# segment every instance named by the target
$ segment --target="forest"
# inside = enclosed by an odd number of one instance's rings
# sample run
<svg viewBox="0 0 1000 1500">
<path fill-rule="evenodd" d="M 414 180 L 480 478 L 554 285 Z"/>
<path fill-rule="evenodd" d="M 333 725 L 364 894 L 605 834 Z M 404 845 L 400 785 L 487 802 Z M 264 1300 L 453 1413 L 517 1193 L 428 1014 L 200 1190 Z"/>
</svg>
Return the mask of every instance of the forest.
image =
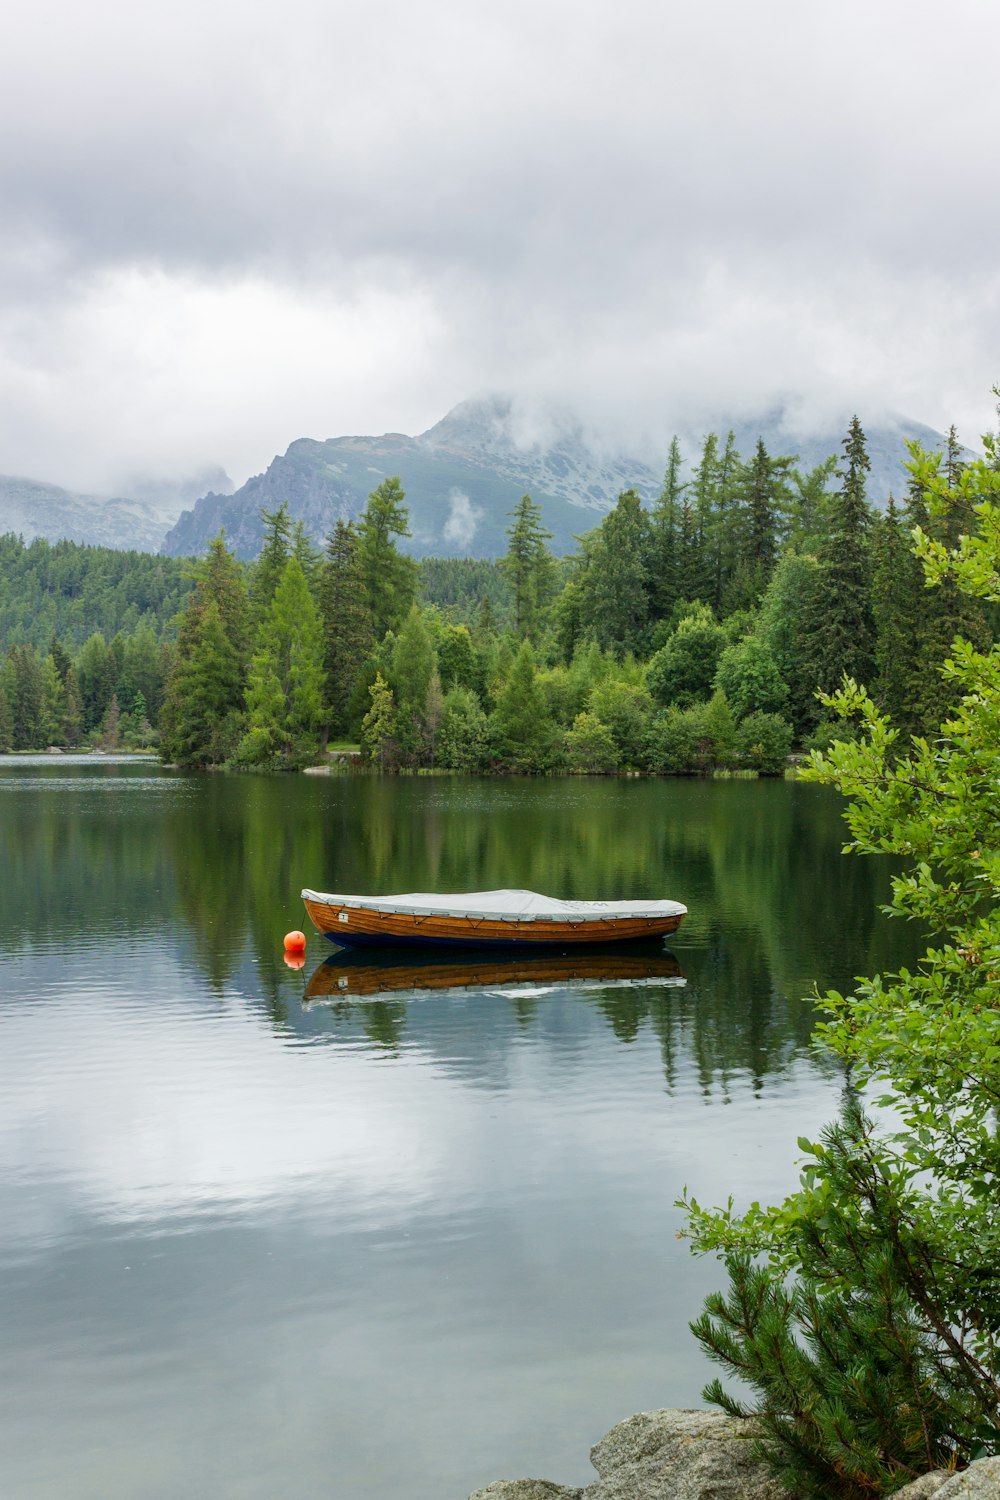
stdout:
<svg viewBox="0 0 1000 1500">
<path fill-rule="evenodd" d="M 321 554 L 283 506 L 264 514 L 266 541 L 255 564 L 240 564 L 219 536 L 200 561 L 0 537 L 0 748 L 157 748 L 164 760 L 186 767 L 290 769 L 318 761 L 330 746 L 352 746 L 378 770 L 447 769 L 482 772 L 781 773 L 791 751 L 825 746 L 834 731 L 820 700 L 850 675 L 904 732 L 919 733 L 941 723 L 952 689 L 938 667 L 957 634 L 982 649 L 996 637 L 996 610 L 943 583 L 928 589 L 912 540 L 915 530 L 949 547 L 976 528 L 975 513 L 962 494 L 963 453 L 953 428 L 932 469 L 948 502 L 928 507 L 926 480 L 901 470 L 901 495 L 880 512 L 867 501 L 865 433 L 855 417 L 837 454 L 807 473 L 759 443 L 749 456 L 711 432 L 687 469 L 677 439 L 671 443 L 661 493 L 649 508 L 631 488 L 567 558 L 553 557 L 540 507 L 526 494 L 511 515 L 504 558 L 414 561 L 400 549 L 410 531 L 401 479 L 384 479 L 356 522 L 337 521 Z"/>
</svg>

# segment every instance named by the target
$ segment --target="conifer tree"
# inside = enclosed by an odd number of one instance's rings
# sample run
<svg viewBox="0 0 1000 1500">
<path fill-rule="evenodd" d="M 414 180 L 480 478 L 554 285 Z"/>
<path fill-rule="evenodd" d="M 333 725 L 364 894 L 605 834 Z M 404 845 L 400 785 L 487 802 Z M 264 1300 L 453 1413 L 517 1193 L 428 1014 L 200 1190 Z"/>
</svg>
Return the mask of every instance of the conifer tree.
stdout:
<svg viewBox="0 0 1000 1500">
<path fill-rule="evenodd" d="M 914 575 L 919 566 L 904 530 L 894 497 L 890 494 L 885 516 L 876 523 L 873 542 L 872 610 L 875 629 L 875 672 L 872 697 L 899 728 L 915 730 L 917 725 L 911 722 L 908 713 L 908 684 L 912 675 L 917 621 L 913 610 L 915 589 L 923 581 Z"/>
<path fill-rule="evenodd" d="M 339 518 L 327 539 L 325 557 L 320 569 L 319 598 L 324 644 L 325 693 L 331 734 L 338 736 L 347 733 L 351 722 L 350 704 L 363 667 L 374 645 L 374 636 L 364 581 L 358 536 L 352 523 Z"/>
<path fill-rule="evenodd" d="M 219 536 L 214 539 L 205 558 L 194 567 L 195 588 L 183 613 L 159 721 L 163 757 L 187 768 L 219 765 L 233 755 L 242 731 L 249 628 L 249 606 L 242 568 Z"/>
<path fill-rule="evenodd" d="M 615 507 L 589 537 L 589 552 L 585 570 L 580 580 L 583 613 L 591 632 L 602 648 L 622 657 L 628 652 L 639 653 L 644 646 L 650 608 L 648 567 L 650 524 L 637 491 L 629 489 L 621 493 Z"/>
<path fill-rule="evenodd" d="M 416 593 L 417 567 L 413 559 L 398 552 L 394 538 L 409 536 L 409 512 L 404 503 L 405 497 L 399 477 L 389 477 L 369 494 L 367 505 L 358 523 L 358 532 L 362 570 L 376 639 L 380 641 L 388 630 L 397 628 L 408 612 Z"/>
<path fill-rule="evenodd" d="M 258 629 L 271 604 L 286 562 L 292 551 L 292 526 L 286 502 L 282 502 L 275 511 L 261 510 L 261 517 L 265 527 L 264 542 L 253 569 L 250 591 L 251 614 L 254 627 Z"/>
<path fill-rule="evenodd" d="M 762 439 L 758 439 L 754 457 L 742 467 L 739 494 L 739 560 L 726 591 L 726 613 L 757 607 L 775 568 L 789 495 L 788 471 L 793 461 L 790 457 L 771 458 Z"/>
<path fill-rule="evenodd" d="M 694 544 L 688 568 L 685 596 L 690 599 L 701 599 L 717 611 L 721 608 L 720 565 L 720 517 L 718 509 L 719 489 L 718 484 L 719 470 L 718 437 L 711 431 L 704 440 L 700 460 L 692 478 L 691 491 L 694 519 Z"/>
<path fill-rule="evenodd" d="M 0 678 L 0 753 L 9 753 L 13 747 L 13 721 L 7 693 L 4 681 Z"/>
<path fill-rule="evenodd" d="M 247 688 L 247 730 L 238 755 L 249 764 L 265 765 L 287 760 L 307 759 L 316 753 L 323 719 L 323 673 L 321 633 L 318 613 L 301 566 L 296 557 L 288 557 L 263 624 L 251 662 Z"/>
<path fill-rule="evenodd" d="M 384 771 L 392 751 L 393 736 L 395 731 L 395 704 L 392 690 L 379 671 L 369 690 L 371 705 L 362 721 L 361 738 L 370 759 L 378 763 L 380 770 Z"/>
<path fill-rule="evenodd" d="M 649 541 L 649 573 L 650 607 L 654 620 L 669 616 L 680 594 L 680 572 L 677 554 L 682 498 L 688 485 L 680 478 L 683 461 L 678 438 L 675 434 L 671 440 L 662 488 L 653 509 Z"/>
<path fill-rule="evenodd" d="M 510 581 L 514 596 L 515 630 L 517 636 L 537 640 L 545 609 L 554 590 L 554 562 L 547 545 L 553 535 L 541 525 L 541 509 L 526 493 L 511 514 L 513 524 L 507 529 L 508 549 L 498 566 Z"/>
<path fill-rule="evenodd" d="M 165 760 L 189 769 L 221 765 L 234 754 L 241 730 L 244 681 L 243 668 L 223 621 L 217 600 L 201 596 L 186 611 L 181 624 L 176 654 L 168 683 L 160 720 L 160 754 Z"/>
<path fill-rule="evenodd" d="M 538 682 L 535 658 L 530 642 L 525 639 L 517 653 L 504 686 L 499 695 L 493 715 L 493 722 L 499 753 L 508 764 L 523 770 L 544 769 L 552 755 L 555 737 L 555 729 L 547 710 Z"/>
<path fill-rule="evenodd" d="M 62 745 L 67 743 L 65 735 L 66 693 L 54 656 L 50 652 L 42 664 L 42 742 L 48 745 Z"/>
<path fill-rule="evenodd" d="M 845 673 L 861 683 L 872 683 L 875 670 L 875 630 L 871 599 L 872 582 L 870 536 L 871 514 L 866 498 L 865 475 L 870 467 L 863 430 L 856 415 L 851 421 L 844 443 L 845 466 L 839 471 L 842 483 L 839 493 L 830 498 L 830 530 L 820 552 L 822 575 L 813 613 L 806 623 L 807 645 L 806 653 L 815 687 L 827 693 L 835 689 Z"/>
</svg>

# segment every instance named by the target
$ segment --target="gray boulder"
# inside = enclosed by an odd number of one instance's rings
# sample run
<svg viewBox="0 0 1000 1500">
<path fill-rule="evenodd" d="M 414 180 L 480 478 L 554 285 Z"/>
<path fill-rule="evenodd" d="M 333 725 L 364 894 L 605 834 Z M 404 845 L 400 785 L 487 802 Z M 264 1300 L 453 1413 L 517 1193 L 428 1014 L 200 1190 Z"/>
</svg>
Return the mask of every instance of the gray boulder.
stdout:
<svg viewBox="0 0 1000 1500">
<path fill-rule="evenodd" d="M 502 1480 L 476 1491 L 469 1500 L 789 1500 L 789 1494 L 751 1454 L 749 1424 L 716 1411 L 668 1409 L 637 1414 L 614 1426 L 591 1450 L 591 1460 L 599 1478 L 582 1490 L 539 1479 Z M 922 1475 L 892 1496 L 896 1500 L 1000 1500 L 1000 1457 L 980 1459 L 960 1473 L 940 1470 Z"/>
<path fill-rule="evenodd" d="M 637 1414 L 614 1426 L 591 1450 L 591 1460 L 600 1478 L 583 1489 L 563 1487 L 550 1481 L 526 1479 L 499 1481 L 475 1492 L 469 1500 L 789 1500 L 786 1493 L 750 1454 L 746 1424 L 717 1411 L 669 1409 Z"/>
<path fill-rule="evenodd" d="M 591 1450 L 591 1460 L 600 1478 L 581 1492 L 581 1500 L 677 1500 L 787 1500 L 787 1494 L 760 1462 L 751 1455 L 747 1424 L 715 1410 L 667 1410 L 639 1413 L 614 1426 Z"/>
<path fill-rule="evenodd" d="M 545 1480 L 523 1479 L 497 1481 L 471 1495 L 468 1500 L 578 1500 L 582 1492 L 576 1488 L 567 1488 Z"/>
<path fill-rule="evenodd" d="M 946 1475 L 943 1482 L 935 1493 L 935 1500 L 1000 1500 L 1000 1455 L 976 1460 L 966 1469 L 960 1472 Z M 912 1485 L 899 1492 L 900 1496 L 909 1495 Z"/>
</svg>

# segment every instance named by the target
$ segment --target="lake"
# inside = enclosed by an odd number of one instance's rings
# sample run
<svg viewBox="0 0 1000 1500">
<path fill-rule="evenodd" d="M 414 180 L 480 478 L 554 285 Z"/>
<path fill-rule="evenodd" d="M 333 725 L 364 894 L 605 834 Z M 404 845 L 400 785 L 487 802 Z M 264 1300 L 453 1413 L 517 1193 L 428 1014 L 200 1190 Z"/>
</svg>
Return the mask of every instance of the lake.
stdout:
<svg viewBox="0 0 1000 1500">
<path fill-rule="evenodd" d="M 230 1500 L 460 1500 L 491 1479 L 526 1474 L 589 1483 L 588 1447 L 613 1423 L 641 1408 L 694 1405 L 712 1372 L 686 1328 L 706 1293 L 723 1283 L 716 1262 L 691 1258 L 673 1202 L 686 1185 L 704 1202 L 778 1195 L 795 1185 L 796 1140 L 835 1114 L 842 1080 L 810 1051 L 811 991 L 904 961 L 906 930 L 876 914 L 889 889 L 886 863 L 840 856 L 845 831 L 833 793 L 792 782 L 181 775 L 146 762 L 0 758 L 0 1320 L 0 1493 L 27 1500 L 174 1500 L 182 1494 Z M 438 989 L 423 976 L 324 961 L 334 950 L 313 932 L 302 971 L 285 966 L 281 936 L 302 923 L 301 886 L 367 893 L 525 886 L 566 898 L 675 898 L 691 910 L 668 950 L 616 971 L 456 974 Z"/>
</svg>

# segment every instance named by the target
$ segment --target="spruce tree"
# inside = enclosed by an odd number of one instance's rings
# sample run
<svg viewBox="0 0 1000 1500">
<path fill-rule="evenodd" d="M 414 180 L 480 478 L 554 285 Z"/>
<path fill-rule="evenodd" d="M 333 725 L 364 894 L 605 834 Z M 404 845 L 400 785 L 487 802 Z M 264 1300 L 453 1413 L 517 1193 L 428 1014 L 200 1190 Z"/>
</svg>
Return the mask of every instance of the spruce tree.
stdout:
<svg viewBox="0 0 1000 1500">
<path fill-rule="evenodd" d="M 323 673 L 321 633 L 318 613 L 300 563 L 292 556 L 286 562 L 258 637 L 247 684 L 247 729 L 238 757 L 250 764 L 265 765 L 307 759 L 316 753 L 323 720 Z"/>
<path fill-rule="evenodd" d="M 218 765 L 232 756 L 242 732 L 249 631 L 249 606 L 242 568 L 220 537 L 214 539 L 205 558 L 194 567 L 195 587 L 181 620 L 159 720 L 163 758 L 189 768 Z"/>
<path fill-rule="evenodd" d="M 650 523 L 637 491 L 630 489 L 621 493 L 615 507 L 604 519 L 595 533 L 591 533 L 588 561 L 580 582 L 583 615 L 589 629 L 602 648 L 622 657 L 629 652 L 637 654 L 643 651 L 649 618 L 650 600 L 648 567 Z"/>
<path fill-rule="evenodd" d="M 250 591 L 251 616 L 255 628 L 259 628 L 271 604 L 286 562 L 292 551 L 292 526 L 286 502 L 282 502 L 275 511 L 260 510 L 265 529 L 264 542 L 253 569 Z"/>
<path fill-rule="evenodd" d="M 923 582 L 917 575 L 919 567 L 903 525 L 894 497 L 890 494 L 886 514 L 875 526 L 873 548 L 872 608 L 875 629 L 875 674 L 873 684 L 873 697 L 898 728 L 915 730 L 918 726 L 910 721 L 908 711 L 908 684 L 911 680 L 916 642 L 915 591 Z"/>
<path fill-rule="evenodd" d="M 514 596 L 515 631 L 518 636 L 536 640 L 539 634 L 544 611 L 551 598 L 554 587 L 554 561 L 547 545 L 553 535 L 541 525 L 541 509 L 526 493 L 511 514 L 513 524 L 507 529 L 508 549 L 498 566 L 510 581 Z"/>
<path fill-rule="evenodd" d="M 319 600 L 324 642 L 325 692 L 330 733 L 335 736 L 346 734 L 351 726 L 350 704 L 363 667 L 374 645 L 374 636 L 364 581 L 358 537 L 352 522 L 339 519 L 327 539 L 326 552 L 319 574 Z"/>
<path fill-rule="evenodd" d="M 548 713 L 538 682 L 535 658 L 530 642 L 525 640 L 517 653 L 504 686 L 499 695 L 493 717 L 493 725 L 500 755 L 509 765 L 522 770 L 545 769 L 554 754 L 555 728 Z"/>
<path fill-rule="evenodd" d="M 413 559 L 398 552 L 395 539 L 409 536 L 409 512 L 404 503 L 405 495 L 399 477 L 389 477 L 369 494 L 367 505 L 358 523 L 358 531 L 361 562 L 370 613 L 377 641 L 381 640 L 388 630 L 397 628 L 408 612 L 416 593 L 417 567 Z"/>
<path fill-rule="evenodd" d="M 681 583 L 677 553 L 681 504 L 687 485 L 680 477 L 683 464 L 679 441 L 676 435 L 671 440 L 662 488 L 653 509 L 649 541 L 649 572 L 650 610 L 654 620 L 669 617 L 680 594 Z"/>
<path fill-rule="evenodd" d="M 184 614 L 160 720 L 160 752 L 163 760 L 194 769 L 220 765 L 234 753 L 241 729 L 244 680 L 242 665 L 223 622 L 217 601 L 201 596 Z"/>
<path fill-rule="evenodd" d="M 839 493 L 830 498 L 830 530 L 820 552 L 821 584 L 811 617 L 806 623 L 807 655 L 815 688 L 829 693 L 838 687 L 845 673 L 861 683 L 872 683 L 875 671 L 875 626 L 872 610 L 871 513 L 866 498 L 865 476 L 870 467 L 864 433 L 857 416 L 852 417 L 844 443 L 844 465 L 838 472 L 842 481 Z"/>
</svg>

